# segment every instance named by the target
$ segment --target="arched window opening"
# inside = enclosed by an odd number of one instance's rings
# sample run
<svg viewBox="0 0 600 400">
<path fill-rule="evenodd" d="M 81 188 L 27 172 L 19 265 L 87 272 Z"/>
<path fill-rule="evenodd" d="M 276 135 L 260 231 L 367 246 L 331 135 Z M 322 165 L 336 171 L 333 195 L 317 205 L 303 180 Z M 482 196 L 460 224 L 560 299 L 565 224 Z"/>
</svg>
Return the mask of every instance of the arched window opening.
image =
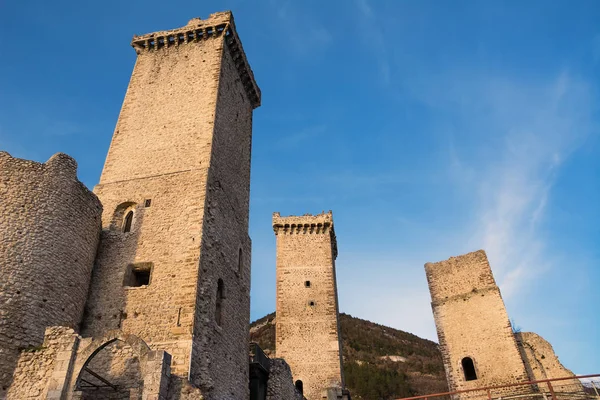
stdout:
<svg viewBox="0 0 600 400">
<path fill-rule="evenodd" d="M 241 248 L 239 249 L 238 258 L 238 274 L 240 274 L 242 273 L 243 265 L 243 252 Z"/>
<path fill-rule="evenodd" d="M 301 380 L 297 380 L 295 383 L 295 386 L 299 393 L 302 394 L 303 394 L 303 382 Z"/>
<path fill-rule="evenodd" d="M 133 211 L 129 211 L 126 215 L 124 221 L 123 228 L 123 232 L 125 232 L 126 233 L 131 231 L 132 223 L 133 219 L 133 215 L 134 215 Z"/>
<path fill-rule="evenodd" d="M 466 357 L 462 359 L 462 366 L 465 377 L 465 380 L 468 381 L 477 380 L 477 376 L 474 365 L 473 361 L 470 357 Z"/>
<path fill-rule="evenodd" d="M 216 304 L 215 315 L 215 320 L 217 324 L 217 325 L 221 326 L 222 324 L 222 313 L 224 294 L 224 287 L 223 280 L 219 278 L 217 288 Z"/>
</svg>

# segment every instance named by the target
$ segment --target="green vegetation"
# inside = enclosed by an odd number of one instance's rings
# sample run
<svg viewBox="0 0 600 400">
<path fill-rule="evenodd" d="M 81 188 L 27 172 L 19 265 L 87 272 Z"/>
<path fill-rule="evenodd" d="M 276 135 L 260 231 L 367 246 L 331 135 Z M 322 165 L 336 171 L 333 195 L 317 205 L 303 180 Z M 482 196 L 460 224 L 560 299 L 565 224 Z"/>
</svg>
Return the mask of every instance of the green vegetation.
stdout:
<svg viewBox="0 0 600 400">
<path fill-rule="evenodd" d="M 350 391 L 354 400 L 385 400 L 447 391 L 447 387 L 441 355 L 436 343 L 405 332 L 356 318 L 346 314 L 340 314 L 340 321 L 343 344 L 344 370 L 346 384 Z M 275 314 L 273 313 L 251 323 L 251 340 L 257 343 L 268 355 L 273 356 L 275 352 Z"/>
</svg>

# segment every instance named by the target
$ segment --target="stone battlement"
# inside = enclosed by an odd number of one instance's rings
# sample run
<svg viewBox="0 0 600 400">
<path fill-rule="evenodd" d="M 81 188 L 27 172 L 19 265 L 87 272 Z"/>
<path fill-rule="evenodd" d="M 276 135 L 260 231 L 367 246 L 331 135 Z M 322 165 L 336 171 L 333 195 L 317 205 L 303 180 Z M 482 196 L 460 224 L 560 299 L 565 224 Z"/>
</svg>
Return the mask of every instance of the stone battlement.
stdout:
<svg viewBox="0 0 600 400">
<path fill-rule="evenodd" d="M 309 214 L 305 214 L 301 216 L 284 216 L 283 218 L 279 212 L 273 212 L 273 228 L 279 227 L 292 226 L 317 226 L 317 225 L 325 227 L 333 226 L 333 222 L 332 211 L 324 212 L 315 215 Z"/>
<path fill-rule="evenodd" d="M 285 235 L 302 234 L 330 234 L 331 238 L 334 260 L 337 256 L 337 242 L 333 224 L 332 210 L 315 215 L 307 214 L 300 216 L 290 216 L 282 217 L 279 212 L 274 212 L 272 225 L 276 235 L 281 234 Z"/>
<path fill-rule="evenodd" d="M 206 21 L 199 18 L 192 18 L 185 27 L 141 35 L 134 35 L 131 44 L 138 54 L 148 51 L 156 51 L 160 49 L 200 42 L 200 41 L 225 36 L 225 41 L 248 96 L 254 109 L 261 105 L 261 92 L 257 85 L 247 59 L 240 40 L 237 34 L 233 17 L 231 11 L 212 13 Z"/>
</svg>

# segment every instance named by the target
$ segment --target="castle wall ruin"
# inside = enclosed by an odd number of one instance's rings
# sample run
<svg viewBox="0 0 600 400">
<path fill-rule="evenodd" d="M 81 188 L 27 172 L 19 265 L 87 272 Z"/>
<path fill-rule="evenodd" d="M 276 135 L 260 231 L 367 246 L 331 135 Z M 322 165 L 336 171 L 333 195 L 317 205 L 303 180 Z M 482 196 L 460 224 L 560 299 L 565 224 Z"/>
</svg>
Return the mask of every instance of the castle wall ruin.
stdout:
<svg viewBox="0 0 600 400">
<path fill-rule="evenodd" d="M 431 295 L 433 313 L 450 391 L 454 391 L 489 386 L 509 384 L 528 381 L 528 376 L 498 287 L 494 279 L 485 252 L 481 250 L 439 262 L 425 264 L 425 269 Z M 507 393 L 526 393 L 532 390 L 528 387 L 506 389 Z M 481 396 L 480 392 L 474 395 L 464 394 L 456 397 L 460 399 Z"/>
<path fill-rule="evenodd" d="M 21 350 L 37 347 L 43 343 L 45 327 L 58 324 L 76 329 L 81 320 L 88 289 L 100 231 L 100 217 L 102 209 L 100 202 L 76 177 L 77 163 L 70 157 L 61 153 L 55 154 L 45 164 L 11 157 L 7 152 L 0 152 L 0 286 L 0 398 L 4 397 L 10 383 Z"/>
<path fill-rule="evenodd" d="M 100 338 L 83 338 L 75 333 L 72 329 L 64 327 L 50 327 L 46 329 L 43 345 L 31 351 L 23 352 L 19 359 L 15 373 L 15 379 L 8 392 L 7 400 L 43 399 L 57 400 L 170 400 L 168 394 L 170 379 L 171 356 L 163 350 L 152 351 L 144 341 L 133 335 L 126 335 L 115 330 Z M 195 399 L 202 398 L 196 394 Z"/>
<path fill-rule="evenodd" d="M 517 332 L 515 335 L 523 361 L 524 360 L 528 375 L 530 380 L 542 380 L 558 378 L 572 377 L 576 375 L 561 364 L 550 343 L 540 336 L 532 332 Z M 555 392 L 563 394 L 566 393 L 583 393 L 583 386 L 579 380 L 574 379 L 570 380 L 558 381 L 551 383 Z M 542 392 L 549 393 L 548 385 L 543 383 L 538 385 L 538 390 Z"/>
</svg>

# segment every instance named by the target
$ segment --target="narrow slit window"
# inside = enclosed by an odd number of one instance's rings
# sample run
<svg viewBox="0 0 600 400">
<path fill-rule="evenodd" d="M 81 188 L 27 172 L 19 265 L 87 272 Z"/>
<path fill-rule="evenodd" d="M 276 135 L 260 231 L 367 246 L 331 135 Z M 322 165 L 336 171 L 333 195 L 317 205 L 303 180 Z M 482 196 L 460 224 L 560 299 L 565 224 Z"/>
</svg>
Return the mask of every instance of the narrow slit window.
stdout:
<svg viewBox="0 0 600 400">
<path fill-rule="evenodd" d="M 297 380 L 295 383 L 295 386 L 297 390 L 300 394 L 303 394 L 303 382 L 301 380 Z"/>
<path fill-rule="evenodd" d="M 243 252 L 241 248 L 239 249 L 238 258 L 238 274 L 240 274 L 242 273 L 243 265 Z"/>
<path fill-rule="evenodd" d="M 215 321 L 220 327 L 222 324 L 222 313 L 224 294 L 224 287 L 223 280 L 219 278 L 217 288 L 216 304 L 215 311 Z"/>
<path fill-rule="evenodd" d="M 126 215 L 124 221 L 123 228 L 123 232 L 125 232 L 126 233 L 131 231 L 132 223 L 134 214 L 133 211 L 129 211 Z"/>
<path fill-rule="evenodd" d="M 477 380 L 477 376 L 474 365 L 473 361 L 470 357 L 466 357 L 462 359 L 462 366 L 466 382 L 467 381 Z"/>
</svg>

